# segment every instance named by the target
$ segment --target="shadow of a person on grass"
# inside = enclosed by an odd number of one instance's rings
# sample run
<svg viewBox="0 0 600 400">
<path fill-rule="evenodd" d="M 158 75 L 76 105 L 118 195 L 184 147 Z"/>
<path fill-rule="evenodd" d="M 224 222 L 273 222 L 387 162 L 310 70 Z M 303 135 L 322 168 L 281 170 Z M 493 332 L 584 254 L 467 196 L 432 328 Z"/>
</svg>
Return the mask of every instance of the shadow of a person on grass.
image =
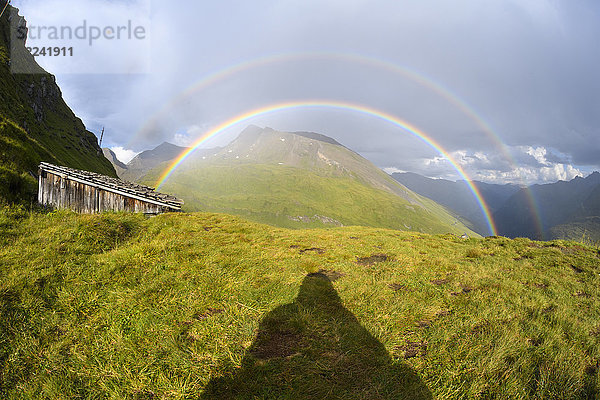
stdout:
<svg viewBox="0 0 600 400">
<path fill-rule="evenodd" d="M 331 282 L 325 274 L 315 273 L 305 277 L 297 297 L 293 303 L 281 306 L 266 314 L 259 326 L 259 331 L 255 340 L 249 348 L 242 362 L 241 368 L 211 380 L 206 387 L 201 399 L 252 399 L 256 398 L 305 399 L 432 399 L 431 392 L 410 367 L 400 362 L 394 362 L 382 344 L 375 339 L 343 305 Z"/>
</svg>

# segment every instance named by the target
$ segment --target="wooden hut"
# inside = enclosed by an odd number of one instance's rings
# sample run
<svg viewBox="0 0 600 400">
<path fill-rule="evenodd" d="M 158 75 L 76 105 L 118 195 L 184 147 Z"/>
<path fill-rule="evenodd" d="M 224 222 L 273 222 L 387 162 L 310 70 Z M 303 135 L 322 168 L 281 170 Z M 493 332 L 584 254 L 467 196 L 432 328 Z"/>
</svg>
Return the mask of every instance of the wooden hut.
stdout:
<svg viewBox="0 0 600 400">
<path fill-rule="evenodd" d="M 180 211 L 183 201 L 172 196 L 155 192 L 153 188 L 123 181 L 96 173 L 58 166 L 47 163 L 41 163 L 39 167 L 39 185 L 38 200 L 40 204 L 62 209 L 70 209 L 82 213 L 99 213 L 105 211 L 123 211 L 138 212 L 148 214 L 157 214 L 170 211 Z"/>
</svg>

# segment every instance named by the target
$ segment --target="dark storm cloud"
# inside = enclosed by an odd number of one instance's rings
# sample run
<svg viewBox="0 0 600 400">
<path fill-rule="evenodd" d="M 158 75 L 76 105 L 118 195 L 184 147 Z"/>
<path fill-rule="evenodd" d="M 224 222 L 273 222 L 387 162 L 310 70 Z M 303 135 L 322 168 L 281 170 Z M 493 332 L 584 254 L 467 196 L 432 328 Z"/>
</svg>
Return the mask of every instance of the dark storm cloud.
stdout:
<svg viewBox="0 0 600 400">
<path fill-rule="evenodd" d="M 235 115 L 260 106 L 288 100 L 323 98 L 359 103 L 388 112 L 420 128 L 456 157 L 470 173 L 499 178 L 524 173 L 532 179 L 552 179 L 552 171 L 557 170 L 556 178 L 567 176 L 579 168 L 586 172 L 600 168 L 600 80 L 597 41 L 600 36 L 600 3 L 595 1 L 507 0 L 424 1 L 308 0 L 259 1 L 153 2 L 151 74 L 130 76 L 58 77 L 70 103 L 90 126 L 110 125 L 110 142 L 138 151 L 174 137 L 176 132 L 198 135 L 199 127 L 211 127 Z M 256 123 L 286 130 L 313 130 L 329 135 L 366 156 L 377 165 L 453 177 L 456 173 L 447 162 L 426 163 L 440 155 L 411 135 L 377 119 L 340 112 L 319 110 L 295 113 L 284 112 L 258 118 Z M 222 78 L 175 103 L 171 100 L 212 72 L 258 57 L 299 52 L 340 53 L 368 56 L 395 64 L 414 74 L 397 73 L 378 65 L 329 56 L 258 64 Z M 513 165 L 482 125 L 483 120 L 508 147 L 517 165 Z M 546 149 L 544 158 L 528 155 L 528 149 Z M 22 1 L 23 12 L 41 1 Z M 548 170 L 543 174 L 535 174 L 535 168 Z M 467 106 L 480 120 L 465 112 Z"/>
</svg>

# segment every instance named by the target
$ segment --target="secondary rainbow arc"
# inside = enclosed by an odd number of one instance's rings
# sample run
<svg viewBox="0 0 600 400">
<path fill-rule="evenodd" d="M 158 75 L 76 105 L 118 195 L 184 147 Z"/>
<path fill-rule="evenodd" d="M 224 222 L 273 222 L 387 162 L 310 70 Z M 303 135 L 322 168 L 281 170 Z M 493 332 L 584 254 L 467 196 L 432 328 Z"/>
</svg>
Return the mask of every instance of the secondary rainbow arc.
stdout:
<svg viewBox="0 0 600 400">
<path fill-rule="evenodd" d="M 324 100 L 309 100 L 307 101 L 297 101 L 273 104 L 255 109 L 235 116 L 209 130 L 178 156 L 162 173 L 155 185 L 158 189 L 183 162 L 204 142 L 227 129 L 256 117 L 285 110 L 304 108 L 330 108 L 351 111 L 375 117 L 388 122 L 415 136 L 442 155 L 446 159 L 465 181 L 476 200 L 486 220 L 491 235 L 497 235 L 497 230 L 488 206 L 480 192 L 460 165 L 441 145 L 422 131 L 397 117 L 382 111 L 361 105 L 338 101 Z"/>
<path fill-rule="evenodd" d="M 515 167 L 516 161 L 509 150 L 500 137 L 486 120 L 470 105 L 454 92 L 442 84 L 418 71 L 386 60 L 366 55 L 350 53 L 324 52 L 300 52 L 298 53 L 287 53 L 264 56 L 230 65 L 207 75 L 167 102 L 158 113 L 148 121 L 144 125 L 134 136 L 132 140 L 140 136 L 146 131 L 150 129 L 154 122 L 161 116 L 165 116 L 175 106 L 186 99 L 208 87 L 233 76 L 254 68 L 258 68 L 272 64 L 297 61 L 308 59 L 329 59 L 363 64 L 391 72 L 402 76 L 430 90 L 446 100 L 457 108 L 476 123 L 502 154 Z M 525 194 L 531 209 L 538 234 L 542 231 L 541 215 L 532 191 L 526 186 L 521 178 L 522 182 L 525 187 Z"/>
</svg>

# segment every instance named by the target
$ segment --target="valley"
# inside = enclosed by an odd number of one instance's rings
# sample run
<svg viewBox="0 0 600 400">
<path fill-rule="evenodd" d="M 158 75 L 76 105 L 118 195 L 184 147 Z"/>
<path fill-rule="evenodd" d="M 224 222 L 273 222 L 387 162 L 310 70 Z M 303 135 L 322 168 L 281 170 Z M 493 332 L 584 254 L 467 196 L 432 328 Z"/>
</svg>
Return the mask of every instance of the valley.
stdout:
<svg viewBox="0 0 600 400">
<path fill-rule="evenodd" d="M 490 207 L 500 235 L 510 237 L 526 237 L 539 240 L 563 239 L 580 241 L 584 240 L 594 244 L 600 242 L 600 232 L 598 228 L 598 218 L 600 214 L 600 172 L 595 172 L 584 178 L 577 177 L 570 181 L 562 181 L 554 183 L 524 187 L 510 184 L 506 185 L 488 184 L 481 182 L 475 182 L 486 202 Z M 391 175 L 410 189 L 443 205 L 475 224 L 475 230 L 481 233 L 485 228 L 485 223 L 470 192 L 464 182 L 453 182 L 444 180 L 432 179 L 409 173 Z"/>
</svg>

